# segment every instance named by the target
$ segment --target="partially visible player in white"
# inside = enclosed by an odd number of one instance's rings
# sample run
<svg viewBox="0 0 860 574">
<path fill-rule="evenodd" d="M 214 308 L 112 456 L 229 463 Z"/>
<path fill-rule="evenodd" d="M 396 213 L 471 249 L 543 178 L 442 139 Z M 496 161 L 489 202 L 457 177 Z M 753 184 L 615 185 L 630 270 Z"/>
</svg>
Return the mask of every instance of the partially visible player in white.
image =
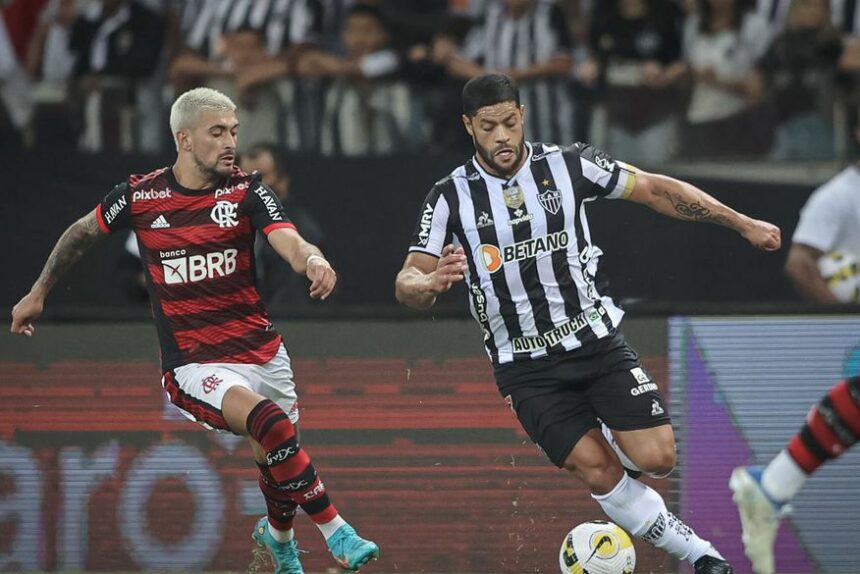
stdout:
<svg viewBox="0 0 860 574">
<path fill-rule="evenodd" d="M 804 425 L 779 454 L 764 467 L 753 466 L 736 468 L 733 472 L 729 484 L 740 513 L 745 551 L 757 574 L 771 574 L 775 573 L 774 544 L 780 519 L 790 511 L 789 504 L 805 484 L 807 479 L 825 462 L 838 457 L 860 439 L 860 376 L 836 384 L 811 410 Z"/>
<path fill-rule="evenodd" d="M 785 267 L 786 273 L 801 296 L 810 302 L 835 303 L 839 300 L 828 287 L 819 270 L 818 261 L 825 254 L 837 251 L 845 251 L 860 260 L 860 163 L 855 163 L 845 169 L 816 190 L 810 197 L 800 214 L 800 219 L 792 239 L 792 243 Z"/>
</svg>

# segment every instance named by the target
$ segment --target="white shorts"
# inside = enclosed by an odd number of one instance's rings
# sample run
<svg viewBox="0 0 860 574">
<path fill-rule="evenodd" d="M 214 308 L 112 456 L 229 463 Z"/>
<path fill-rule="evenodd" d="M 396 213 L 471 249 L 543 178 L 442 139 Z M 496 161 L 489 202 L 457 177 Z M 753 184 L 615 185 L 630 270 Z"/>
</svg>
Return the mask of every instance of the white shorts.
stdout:
<svg viewBox="0 0 860 574">
<path fill-rule="evenodd" d="M 261 365 L 233 363 L 189 363 L 164 374 L 162 384 L 172 403 L 188 418 L 212 430 L 231 432 L 223 416 L 222 405 L 226 392 L 234 386 L 242 386 L 274 402 L 284 410 L 292 423 L 298 422 L 299 416 L 295 387 L 290 359 L 282 344 L 276 354 L 269 362 Z"/>
</svg>

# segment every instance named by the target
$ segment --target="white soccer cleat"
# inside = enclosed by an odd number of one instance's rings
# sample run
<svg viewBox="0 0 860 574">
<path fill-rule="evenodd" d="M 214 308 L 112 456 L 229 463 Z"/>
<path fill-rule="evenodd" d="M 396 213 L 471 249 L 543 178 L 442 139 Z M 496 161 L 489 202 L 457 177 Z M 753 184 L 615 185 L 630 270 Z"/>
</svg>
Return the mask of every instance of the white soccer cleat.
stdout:
<svg viewBox="0 0 860 574">
<path fill-rule="evenodd" d="M 780 505 L 767 496 L 761 485 L 762 467 L 738 467 L 733 470 L 729 483 L 730 488 L 733 492 L 733 499 L 739 510 L 743 532 L 742 537 L 745 553 L 750 560 L 755 574 L 775 574 L 774 545 L 780 519 L 789 509 L 784 505 Z"/>
</svg>

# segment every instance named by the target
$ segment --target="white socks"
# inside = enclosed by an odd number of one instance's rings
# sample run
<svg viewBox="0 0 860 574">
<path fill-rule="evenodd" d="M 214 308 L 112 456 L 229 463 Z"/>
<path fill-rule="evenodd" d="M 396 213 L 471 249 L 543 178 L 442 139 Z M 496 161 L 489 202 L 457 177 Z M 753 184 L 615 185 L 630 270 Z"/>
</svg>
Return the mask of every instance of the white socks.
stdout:
<svg viewBox="0 0 860 574">
<path fill-rule="evenodd" d="M 286 531 L 277 530 L 269 521 L 269 532 L 276 541 L 280 543 L 285 543 L 290 541 L 294 539 L 294 529 L 290 529 Z"/>
<path fill-rule="evenodd" d="M 317 526 L 327 541 L 341 526 L 348 524 L 338 513 L 335 518 L 330 521 L 326 523 L 321 524 L 317 524 Z"/>
<path fill-rule="evenodd" d="M 680 559 L 688 561 L 692 564 L 706 554 L 720 557 L 709 542 L 698 537 L 693 530 L 668 511 L 662 497 L 654 490 L 638 481 L 631 479 L 625 474 L 613 490 L 604 495 L 592 495 L 610 519 L 634 535 Z"/>
<path fill-rule="evenodd" d="M 773 500 L 782 503 L 791 499 L 800 491 L 808 476 L 797 464 L 787 451 L 783 450 L 773 459 L 763 471 L 762 476 L 762 486 L 764 490 Z"/>
</svg>

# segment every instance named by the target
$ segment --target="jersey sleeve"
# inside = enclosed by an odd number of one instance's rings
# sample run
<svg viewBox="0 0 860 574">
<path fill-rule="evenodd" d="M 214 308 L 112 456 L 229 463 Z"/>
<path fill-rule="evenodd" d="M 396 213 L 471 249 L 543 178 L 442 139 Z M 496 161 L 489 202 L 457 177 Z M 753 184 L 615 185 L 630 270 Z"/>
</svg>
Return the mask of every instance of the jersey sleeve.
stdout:
<svg viewBox="0 0 860 574">
<path fill-rule="evenodd" d="M 290 228 L 295 229 L 295 225 L 288 218 L 280 200 L 270 187 L 258 182 L 253 182 L 252 187 L 245 197 L 243 206 L 251 220 L 252 226 L 266 235 L 278 228 Z"/>
<path fill-rule="evenodd" d="M 626 199 L 631 193 L 635 185 L 636 177 L 636 170 L 633 166 L 614 159 L 608 154 L 586 143 L 578 143 L 565 150 L 565 155 L 578 156 L 579 164 L 583 179 L 591 184 L 583 191 L 579 191 L 586 197 L 594 197 L 610 199 Z M 575 157 L 568 157 L 569 161 L 575 161 Z"/>
<path fill-rule="evenodd" d="M 409 252 L 420 252 L 429 254 L 441 258 L 442 250 L 448 237 L 450 210 L 448 202 L 438 186 L 432 189 L 423 203 L 417 224 L 410 243 Z"/>
<path fill-rule="evenodd" d="M 129 200 L 129 187 L 127 182 L 123 182 L 114 187 L 96 207 L 96 218 L 99 226 L 104 233 L 110 234 L 120 230 L 131 228 L 131 204 Z"/>
<path fill-rule="evenodd" d="M 850 224 L 850 207 L 836 188 L 822 188 L 813 193 L 801 211 L 799 222 L 792 239 L 793 243 L 804 244 L 824 252 L 830 251 L 837 247 L 838 240 L 843 231 L 846 224 Z"/>
</svg>

